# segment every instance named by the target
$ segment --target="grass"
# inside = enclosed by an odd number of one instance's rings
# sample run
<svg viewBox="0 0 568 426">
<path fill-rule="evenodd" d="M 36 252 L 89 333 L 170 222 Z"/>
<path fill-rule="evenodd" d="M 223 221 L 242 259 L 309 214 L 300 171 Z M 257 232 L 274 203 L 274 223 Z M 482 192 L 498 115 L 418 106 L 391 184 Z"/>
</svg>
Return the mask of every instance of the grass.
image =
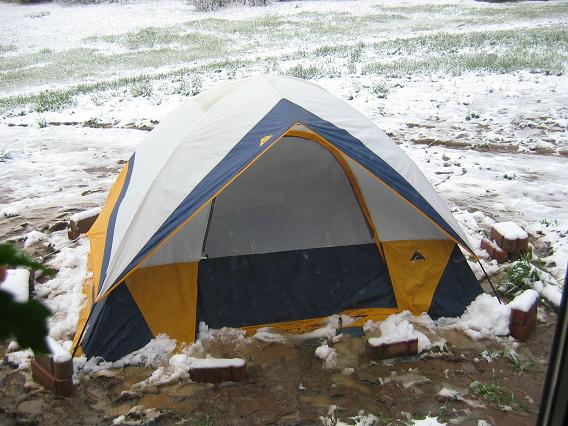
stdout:
<svg viewBox="0 0 568 426">
<path fill-rule="evenodd" d="M 372 92 L 380 98 L 384 98 L 388 95 L 389 91 L 390 90 L 388 85 L 384 82 L 380 82 L 375 84 L 372 88 Z"/>
<path fill-rule="evenodd" d="M 470 388 L 475 395 L 491 403 L 501 409 L 507 411 L 511 409 L 517 411 L 522 411 L 526 413 L 531 412 L 530 408 L 524 403 L 516 398 L 513 392 L 508 391 L 501 382 L 493 378 L 490 383 L 482 383 L 478 381 L 471 382 Z"/>
<path fill-rule="evenodd" d="M 500 283 L 505 295 L 513 297 L 532 287 L 531 283 L 540 280 L 537 268 L 532 264 L 532 255 L 527 254 L 507 268 L 504 276 Z"/>
<path fill-rule="evenodd" d="M 245 60 L 232 60 L 229 59 L 221 61 L 215 61 L 192 67 L 184 67 L 171 71 L 152 74 L 141 74 L 130 77 L 126 77 L 105 81 L 101 81 L 76 85 L 68 88 L 58 89 L 40 92 L 39 94 L 19 95 L 0 98 L 0 112 L 5 112 L 13 109 L 32 105 L 32 109 L 39 112 L 38 104 L 43 108 L 48 107 L 48 109 L 43 109 L 43 111 L 59 109 L 65 105 L 71 104 L 75 96 L 83 94 L 90 94 L 106 90 L 119 89 L 143 82 L 173 78 L 205 73 L 214 71 L 223 70 L 230 72 L 251 64 L 251 61 Z M 59 100 L 59 102 L 45 102 L 46 99 Z"/>
<path fill-rule="evenodd" d="M 64 91 L 60 92 L 54 91 L 43 91 L 38 94 L 35 98 L 33 105 L 33 110 L 37 112 L 41 112 L 59 110 L 65 108 L 69 106 L 73 103 L 73 97 L 71 93 Z"/>
<path fill-rule="evenodd" d="M 48 49 L 5 57 L 0 62 L 0 92 L 6 93 L 26 87 L 57 85 L 66 87 L 36 94 L 0 97 L 0 112 L 32 103 L 37 111 L 60 109 L 70 105 L 76 95 L 125 86 L 137 93 L 149 81 L 211 72 L 217 69 L 223 69 L 231 79 L 239 68 L 254 65 L 269 72 L 283 73 L 305 79 L 362 73 L 393 77 L 403 77 L 419 74 L 443 74 L 458 75 L 471 72 L 509 73 L 521 70 L 555 74 L 565 72 L 568 61 L 568 29 L 559 25 L 518 30 L 477 31 L 474 26 L 517 17 L 532 18 L 541 8 L 546 17 L 568 12 L 568 4 L 542 4 L 473 7 L 450 5 L 414 5 L 406 7 L 378 7 L 377 12 L 365 16 L 344 12 L 301 12 L 289 15 L 263 15 L 253 19 L 207 18 L 164 27 L 146 27 L 134 32 L 99 36 L 87 38 L 81 47 L 55 52 Z M 190 96 L 200 91 L 201 87 L 185 80 L 174 80 L 172 92 Z M 468 32 L 439 32 L 423 34 L 422 30 L 438 31 L 445 26 L 454 28 L 461 19 L 468 24 Z M 302 46 L 296 52 L 277 54 L 270 53 L 294 44 Z M 376 87 L 376 95 L 386 97 L 388 87 Z M 0 53 L 15 51 L 17 47 L 1 45 Z M 362 43 L 359 39 L 361 35 L 378 41 Z M 77 85 L 72 83 L 89 79 L 93 81 Z M 285 62 L 302 60 L 301 64 Z M 124 73 L 132 77 L 120 78 Z M 404 25 L 404 34 L 398 31 Z M 154 70 L 168 68 L 160 73 Z"/>
<path fill-rule="evenodd" d="M 461 75 L 468 72 L 510 73 L 515 71 L 524 70 L 535 72 L 553 74 L 564 72 L 564 62 L 562 58 L 536 52 L 530 53 L 523 50 L 511 50 L 499 54 L 482 52 L 468 53 L 463 53 L 452 56 L 435 56 L 424 59 L 408 58 L 387 62 L 377 62 L 366 65 L 363 69 L 363 74 L 377 74 L 392 77 L 401 77 L 419 74 L 438 74 Z"/>
<path fill-rule="evenodd" d="M 152 85 L 150 81 L 141 81 L 134 84 L 130 87 L 130 92 L 133 97 L 150 97 L 152 94 L 153 88 L 152 90 Z"/>
<path fill-rule="evenodd" d="M 518 353 L 508 348 L 498 354 L 508 360 L 514 372 L 518 374 L 529 373 L 540 373 L 541 369 L 537 365 L 532 359 L 523 359 Z"/>
<path fill-rule="evenodd" d="M 299 64 L 289 69 L 286 73 L 287 75 L 303 79 L 312 79 L 316 77 L 321 76 L 321 70 L 314 66 L 304 66 Z"/>
</svg>

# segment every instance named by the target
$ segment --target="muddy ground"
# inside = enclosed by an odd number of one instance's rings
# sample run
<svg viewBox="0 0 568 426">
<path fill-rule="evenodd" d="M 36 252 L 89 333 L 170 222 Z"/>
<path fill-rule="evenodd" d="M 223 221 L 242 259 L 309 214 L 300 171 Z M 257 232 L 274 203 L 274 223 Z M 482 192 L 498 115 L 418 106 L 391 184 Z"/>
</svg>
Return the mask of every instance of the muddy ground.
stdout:
<svg viewBox="0 0 568 426">
<path fill-rule="evenodd" d="M 380 424 L 406 424 L 408 417 L 419 418 L 428 415 L 437 416 L 444 421 L 454 420 L 464 425 L 477 425 L 480 418 L 494 425 L 534 425 L 536 420 L 554 331 L 556 315 L 540 310 L 537 328 L 527 343 L 518 345 L 519 363 L 502 356 L 493 356 L 490 363 L 481 355 L 483 351 L 499 353 L 512 344 L 508 339 L 475 341 L 455 330 L 439 331 L 431 340 L 447 339 L 446 346 L 421 355 L 380 362 L 369 361 L 364 354 L 365 341 L 356 328 L 345 334 L 343 340 L 335 344 L 339 360 L 337 368 L 327 370 L 313 354 L 320 340 L 297 343 L 269 343 L 254 341 L 235 345 L 234 341 L 215 341 L 205 348 L 214 356 L 246 358 L 247 364 L 247 378 L 242 382 L 217 385 L 193 383 L 188 380 L 132 392 L 133 385 L 144 380 L 153 372 L 149 368 L 133 367 L 99 372 L 78 384 L 73 398 L 59 398 L 34 383 L 28 371 L 15 370 L 7 365 L 0 366 L 0 424 L 85 425 L 111 424 L 119 415 L 125 415 L 125 424 L 256 425 L 301 425 L 322 424 L 320 417 L 329 415 L 329 406 L 337 406 L 334 416 L 345 421 L 363 411 L 377 416 Z M 443 400 L 435 395 L 444 387 L 457 390 L 465 401 Z M 473 381 L 492 386 L 493 393 L 477 394 L 470 388 Z M 342 367 L 354 367 L 354 372 L 349 375 Z"/>
</svg>

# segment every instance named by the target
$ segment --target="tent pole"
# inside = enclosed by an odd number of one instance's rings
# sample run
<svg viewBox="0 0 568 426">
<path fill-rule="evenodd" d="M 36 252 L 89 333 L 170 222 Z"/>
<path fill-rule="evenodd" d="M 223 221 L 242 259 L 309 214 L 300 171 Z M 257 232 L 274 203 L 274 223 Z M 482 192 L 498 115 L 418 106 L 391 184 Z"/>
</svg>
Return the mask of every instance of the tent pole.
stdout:
<svg viewBox="0 0 568 426">
<path fill-rule="evenodd" d="M 201 259 L 204 259 L 206 255 L 205 251 L 206 247 L 206 242 L 208 237 L 213 211 L 215 204 L 216 198 L 213 198 L 211 202 L 208 218 L 204 235 L 201 253 Z"/>
<path fill-rule="evenodd" d="M 493 284 L 483 266 L 480 260 L 478 258 L 478 263 L 480 266 L 493 291 L 496 297 L 500 304 L 503 304 Z"/>
</svg>

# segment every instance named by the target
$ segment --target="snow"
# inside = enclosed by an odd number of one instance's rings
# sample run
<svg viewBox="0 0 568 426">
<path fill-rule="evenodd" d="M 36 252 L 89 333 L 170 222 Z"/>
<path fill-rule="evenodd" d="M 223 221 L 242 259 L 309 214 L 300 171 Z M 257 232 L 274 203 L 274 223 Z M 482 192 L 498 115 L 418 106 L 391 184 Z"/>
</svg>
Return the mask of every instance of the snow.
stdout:
<svg viewBox="0 0 568 426">
<path fill-rule="evenodd" d="M 412 426 L 445 426 L 448 424 L 446 423 L 441 423 L 439 422 L 437 417 L 433 417 L 427 416 L 424 419 L 420 420 L 413 420 Z"/>
<path fill-rule="evenodd" d="M 245 366 L 245 360 L 240 358 L 233 358 L 229 359 L 219 358 L 206 358 L 204 359 L 195 359 L 191 361 L 190 368 L 193 369 L 199 369 L 222 368 L 237 368 Z"/>
<path fill-rule="evenodd" d="M 23 303 L 27 302 L 29 297 L 29 285 L 30 271 L 26 269 L 8 269 L 6 272 L 6 278 L 0 285 L 0 289 L 1 289 L 11 294 L 16 302 Z"/>
<path fill-rule="evenodd" d="M 505 336 L 509 335 L 509 325 L 511 312 L 511 308 L 505 304 L 500 304 L 496 297 L 486 294 L 481 294 L 469 305 L 463 315 L 458 318 L 441 318 L 437 320 L 437 325 L 443 328 L 446 327 L 461 330 L 473 339 L 490 338 L 494 338 L 498 336 Z"/>
<path fill-rule="evenodd" d="M 493 226 L 498 233 L 505 238 L 509 240 L 525 239 L 528 238 L 528 235 L 517 223 L 510 221 L 506 222 L 495 223 Z"/>
<path fill-rule="evenodd" d="M 529 289 L 515 297 L 515 299 L 509 303 L 510 308 L 525 312 L 528 312 L 533 305 L 539 300 L 539 294 L 536 290 Z"/>
<path fill-rule="evenodd" d="M 370 333 L 379 330 L 381 334 L 378 338 L 373 337 L 368 339 L 368 343 L 373 346 L 378 346 L 383 344 L 406 341 L 418 339 L 418 353 L 431 349 L 432 345 L 427 336 L 416 330 L 410 321 L 414 318 L 408 310 L 397 314 L 391 315 L 378 324 L 370 320 L 366 322 L 363 328 L 366 333 Z M 424 322 L 424 315 L 421 315 L 419 321 Z"/>
<path fill-rule="evenodd" d="M 71 221 L 78 222 L 82 220 L 96 216 L 101 213 L 101 209 L 100 207 L 96 207 L 91 209 L 80 212 L 73 214 L 70 218 Z"/>
<path fill-rule="evenodd" d="M 2 217 L 9 218 L 18 216 L 21 212 L 16 208 L 12 206 L 8 206 L 0 210 L 0 217 Z"/>
<path fill-rule="evenodd" d="M 331 369 L 337 367 L 337 352 L 335 348 L 329 347 L 327 343 L 324 343 L 316 348 L 315 353 L 316 358 L 320 359 L 324 361 L 324 367 L 327 369 Z"/>
<path fill-rule="evenodd" d="M 334 405 L 330 405 L 328 411 L 328 416 L 320 416 L 320 420 L 323 426 L 372 426 L 376 424 L 379 420 L 375 415 L 371 414 L 366 414 L 361 410 L 357 416 L 350 417 L 348 422 L 341 421 L 337 416 L 338 406 Z"/>
<path fill-rule="evenodd" d="M 64 349 L 59 343 L 50 337 L 47 337 L 47 344 L 53 357 L 54 362 L 58 363 L 62 363 L 71 360 L 71 355 L 68 350 Z"/>
<path fill-rule="evenodd" d="M 436 394 L 440 396 L 442 396 L 440 397 L 455 399 L 460 395 L 458 391 L 444 387 Z"/>
<path fill-rule="evenodd" d="M 28 233 L 24 234 L 24 238 L 25 240 L 24 244 L 24 248 L 27 248 L 39 242 L 41 242 L 47 240 L 47 235 L 43 233 L 36 230 L 35 230 Z"/>
</svg>

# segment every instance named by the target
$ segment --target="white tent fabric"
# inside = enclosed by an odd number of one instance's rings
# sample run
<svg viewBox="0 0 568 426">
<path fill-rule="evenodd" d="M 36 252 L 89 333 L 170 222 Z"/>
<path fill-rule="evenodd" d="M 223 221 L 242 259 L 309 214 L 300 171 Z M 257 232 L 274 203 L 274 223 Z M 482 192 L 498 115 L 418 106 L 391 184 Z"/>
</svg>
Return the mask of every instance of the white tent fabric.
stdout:
<svg viewBox="0 0 568 426">
<path fill-rule="evenodd" d="M 287 99 L 351 134 L 405 178 L 463 240 L 467 243 L 467 238 L 450 211 L 412 160 L 372 122 L 345 102 L 332 95 L 316 84 L 295 78 L 261 75 L 230 83 L 192 98 L 177 109 L 154 129 L 137 149 L 130 182 L 117 212 L 106 276 L 100 288 L 99 297 L 108 290 L 159 228 L 194 188 L 261 119 L 282 99 Z M 427 219 L 420 217 L 424 235 L 433 238 L 444 238 L 443 234 Z M 160 250 L 163 258 L 145 259 L 144 266 L 167 263 L 167 241 Z M 192 225 L 200 230 L 194 234 L 203 240 L 205 222 L 207 214 L 202 211 L 195 218 L 200 224 Z M 194 242 L 187 257 L 196 257 L 199 242 Z M 390 235 L 388 239 L 404 239 L 404 235 Z"/>
</svg>

